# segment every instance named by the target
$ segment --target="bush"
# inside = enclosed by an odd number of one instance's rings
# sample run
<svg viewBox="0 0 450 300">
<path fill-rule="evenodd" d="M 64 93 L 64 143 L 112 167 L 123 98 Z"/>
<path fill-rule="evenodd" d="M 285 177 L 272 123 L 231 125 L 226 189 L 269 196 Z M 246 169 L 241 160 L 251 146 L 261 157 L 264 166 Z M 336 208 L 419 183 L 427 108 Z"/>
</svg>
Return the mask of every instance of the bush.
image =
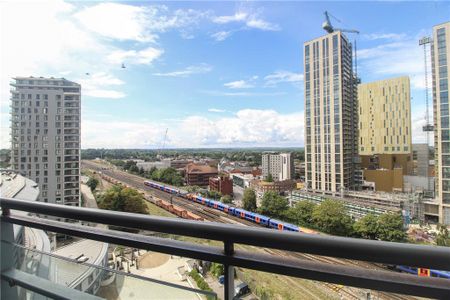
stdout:
<svg viewBox="0 0 450 300">
<path fill-rule="evenodd" d="M 206 282 L 203 277 L 199 274 L 197 270 L 193 269 L 189 274 L 194 280 L 199 288 L 202 290 L 206 291 L 210 291 L 213 292 L 213 291 Z M 215 298 L 211 296 L 207 296 L 207 300 L 211 300 L 215 299 Z"/>
<path fill-rule="evenodd" d="M 90 177 L 88 181 L 87 180 L 86 184 L 90 189 L 93 192 L 95 190 L 99 183 L 99 180 L 93 177 Z"/>
</svg>

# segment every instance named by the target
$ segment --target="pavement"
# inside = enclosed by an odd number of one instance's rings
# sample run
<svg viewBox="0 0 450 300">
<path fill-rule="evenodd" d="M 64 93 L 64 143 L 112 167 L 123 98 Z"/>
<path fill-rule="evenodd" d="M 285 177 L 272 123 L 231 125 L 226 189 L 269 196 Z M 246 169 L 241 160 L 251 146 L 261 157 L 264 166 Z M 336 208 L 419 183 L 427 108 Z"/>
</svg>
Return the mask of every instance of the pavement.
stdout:
<svg viewBox="0 0 450 300">
<path fill-rule="evenodd" d="M 98 208 L 97 203 L 93 194 L 88 186 L 83 183 L 80 184 L 81 188 L 81 193 L 83 196 L 84 201 L 85 199 L 85 207 L 92 208 Z"/>
<path fill-rule="evenodd" d="M 235 206 L 242 207 L 242 202 L 244 190 L 243 188 L 237 185 L 233 185 L 233 196 L 234 200 L 233 201 L 235 205 Z"/>
<path fill-rule="evenodd" d="M 199 300 L 199 296 L 194 292 L 158 283 L 151 282 L 127 276 L 122 276 L 117 283 L 119 292 L 118 299 L 174 299 Z M 180 276 L 177 270 L 184 270 L 186 263 L 189 259 L 175 256 L 171 256 L 167 262 L 154 268 L 142 268 L 138 269 L 134 266 L 130 267 L 130 272 L 137 275 L 170 283 L 190 288 L 192 287 L 189 282 Z"/>
</svg>

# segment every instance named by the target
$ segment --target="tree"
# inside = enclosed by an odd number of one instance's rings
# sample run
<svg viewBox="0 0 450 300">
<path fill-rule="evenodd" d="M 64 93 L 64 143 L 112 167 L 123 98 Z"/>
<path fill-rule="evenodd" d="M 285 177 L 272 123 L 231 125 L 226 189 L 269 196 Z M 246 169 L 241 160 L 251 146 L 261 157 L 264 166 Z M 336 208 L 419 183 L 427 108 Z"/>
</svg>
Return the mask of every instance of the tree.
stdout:
<svg viewBox="0 0 450 300">
<path fill-rule="evenodd" d="M 399 242 L 406 241 L 407 235 L 403 225 L 403 219 L 401 213 L 386 213 L 379 216 L 378 221 L 378 239 L 386 241 Z"/>
<path fill-rule="evenodd" d="M 186 186 L 186 190 L 190 193 L 198 193 L 201 189 L 201 187 L 196 185 L 192 185 L 194 186 Z"/>
<path fill-rule="evenodd" d="M 215 199 L 219 200 L 222 196 L 223 195 L 219 192 L 217 191 L 213 191 L 209 190 L 207 191 L 206 192 L 206 197 L 213 199 Z"/>
<path fill-rule="evenodd" d="M 439 246 L 443 246 L 450 247 L 450 233 L 448 229 L 445 225 L 439 224 L 438 223 L 437 229 L 438 227 L 439 232 L 436 238 L 436 244 Z"/>
<path fill-rule="evenodd" d="M 217 278 L 224 274 L 224 266 L 221 264 L 213 262 L 211 265 L 210 270 L 211 273 Z"/>
<path fill-rule="evenodd" d="M 273 178 L 272 174 L 269 173 L 267 177 L 266 176 L 266 181 L 269 182 L 273 182 Z"/>
<path fill-rule="evenodd" d="M 309 226 L 313 223 L 313 219 L 312 216 L 314 208 L 317 205 L 312 202 L 307 200 L 302 200 L 304 201 L 298 201 L 293 207 L 289 208 L 288 212 L 287 213 L 289 219 L 293 222 L 300 225 Z"/>
<path fill-rule="evenodd" d="M 138 174 L 139 172 L 139 168 L 134 164 L 135 165 L 131 165 L 129 169 L 128 169 L 130 172 Z"/>
<path fill-rule="evenodd" d="M 136 167 L 136 162 L 132 160 L 127 160 L 123 165 L 123 169 L 128 170 L 130 170 L 132 166 Z"/>
<path fill-rule="evenodd" d="M 140 166 L 139 171 L 139 175 L 144 175 L 145 172 L 142 166 L 141 168 Z"/>
<path fill-rule="evenodd" d="M 231 196 L 229 195 L 225 195 L 221 197 L 220 201 L 223 203 L 228 204 L 232 204 L 233 202 L 233 200 Z"/>
<path fill-rule="evenodd" d="M 144 197 L 136 190 L 131 188 L 127 188 L 117 185 L 115 185 L 109 189 L 102 195 L 99 198 L 99 208 L 103 209 L 135 213 L 147 214 L 148 212 Z"/>
<path fill-rule="evenodd" d="M 254 191 L 252 189 L 248 188 L 244 190 L 243 199 L 243 207 L 245 210 L 252 211 L 256 211 L 257 205 L 256 199 L 256 195 Z"/>
<path fill-rule="evenodd" d="M 355 222 L 353 227 L 356 234 L 366 239 L 370 239 L 374 240 L 378 238 L 379 230 L 379 226 L 378 217 L 373 214 L 368 214 L 356 222 Z"/>
<path fill-rule="evenodd" d="M 259 210 L 261 214 L 269 216 L 269 217 L 284 218 L 288 209 L 288 200 L 280 195 L 274 191 L 269 191 L 264 193 Z"/>
<path fill-rule="evenodd" d="M 327 199 L 319 205 L 315 206 L 313 212 L 312 217 L 316 226 L 326 233 L 336 235 L 347 236 L 351 234 L 352 230 L 352 225 L 353 221 L 347 214 L 344 204 L 338 201 L 334 200 Z"/>
<path fill-rule="evenodd" d="M 99 183 L 99 180 L 93 177 L 90 177 L 88 181 L 87 180 L 86 184 L 90 189 L 93 192 L 96 188 Z"/>
</svg>

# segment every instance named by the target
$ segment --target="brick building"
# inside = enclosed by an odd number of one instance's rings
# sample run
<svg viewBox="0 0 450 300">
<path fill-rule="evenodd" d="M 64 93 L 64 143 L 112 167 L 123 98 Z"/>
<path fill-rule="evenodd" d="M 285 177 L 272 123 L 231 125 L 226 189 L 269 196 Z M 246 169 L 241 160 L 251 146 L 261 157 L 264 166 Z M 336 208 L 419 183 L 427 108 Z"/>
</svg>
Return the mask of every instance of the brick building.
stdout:
<svg viewBox="0 0 450 300">
<path fill-rule="evenodd" d="M 219 174 L 217 168 L 206 165 L 202 165 L 191 163 L 185 166 L 185 181 L 187 185 L 194 185 L 201 186 L 205 187 L 209 185 L 209 177 L 215 177 Z"/>
<path fill-rule="evenodd" d="M 233 196 L 233 181 L 227 176 L 222 175 L 220 176 L 214 177 L 210 177 L 209 180 L 209 187 L 211 191 L 214 191 L 219 192 L 223 195 L 228 195 Z"/>
</svg>

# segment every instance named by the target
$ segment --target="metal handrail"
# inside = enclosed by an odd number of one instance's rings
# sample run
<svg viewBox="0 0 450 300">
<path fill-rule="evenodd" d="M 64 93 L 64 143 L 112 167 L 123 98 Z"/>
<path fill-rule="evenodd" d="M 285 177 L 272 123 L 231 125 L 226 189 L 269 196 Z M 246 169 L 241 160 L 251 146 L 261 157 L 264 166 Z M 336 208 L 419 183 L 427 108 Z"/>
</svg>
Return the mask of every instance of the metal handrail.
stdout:
<svg viewBox="0 0 450 300">
<path fill-rule="evenodd" d="M 450 270 L 450 248 L 446 247 L 420 245 L 369 240 L 363 239 L 299 233 L 280 231 L 263 228 L 239 226 L 212 222 L 202 222 L 180 219 L 168 218 L 98 209 L 67 206 L 40 202 L 25 201 L 16 199 L 0 198 L 0 207 L 59 217 L 112 225 L 123 224 L 127 227 L 164 233 L 174 234 L 227 242 L 238 243 L 255 246 L 320 255 L 390 264 L 401 264 L 413 266 L 433 268 L 443 270 Z"/>
<path fill-rule="evenodd" d="M 450 285 L 448 280 L 437 278 L 425 278 L 386 271 L 374 270 L 301 260 L 289 257 L 251 253 L 244 251 L 234 251 L 234 243 L 277 249 L 367 261 L 425 267 L 443 270 L 450 270 L 450 248 L 374 241 L 359 239 L 285 232 L 261 228 L 227 225 L 211 222 L 200 222 L 178 219 L 166 218 L 96 209 L 74 207 L 13 199 L 0 198 L 0 205 L 3 211 L 2 222 L 18 224 L 66 234 L 138 248 L 212 261 L 225 264 L 225 299 L 231 299 L 233 295 L 233 265 L 262 271 L 354 286 L 428 297 L 450 298 Z M 158 232 L 216 240 L 224 242 L 224 249 L 171 240 L 84 226 L 41 218 L 10 214 L 10 209 L 25 211 L 37 214 L 114 225 L 118 225 Z"/>
</svg>

